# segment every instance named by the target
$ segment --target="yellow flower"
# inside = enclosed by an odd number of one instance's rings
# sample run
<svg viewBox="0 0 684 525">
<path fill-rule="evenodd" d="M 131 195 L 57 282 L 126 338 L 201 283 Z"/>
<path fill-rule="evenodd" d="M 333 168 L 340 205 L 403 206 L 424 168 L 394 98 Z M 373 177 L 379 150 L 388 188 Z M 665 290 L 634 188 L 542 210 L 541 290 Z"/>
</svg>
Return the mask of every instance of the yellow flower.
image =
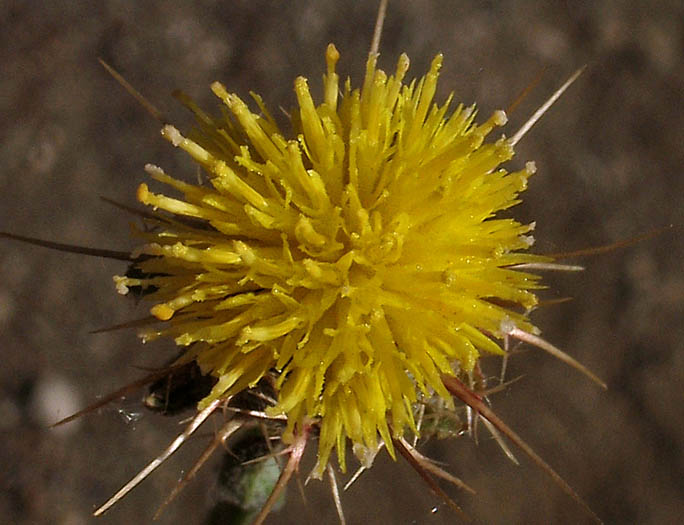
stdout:
<svg viewBox="0 0 684 525">
<path fill-rule="evenodd" d="M 199 408 L 253 386 L 272 369 L 276 375 L 277 403 L 269 413 L 287 415 L 286 441 L 307 421 L 316 421 L 320 429 L 317 474 L 322 474 L 334 447 L 343 470 L 347 437 L 362 462 L 382 439 L 393 456 L 392 439 L 416 431 L 414 408 L 419 396 L 441 396 L 449 405 L 453 402 L 440 377 L 471 372 L 482 353 L 504 354 L 498 342 L 511 326 L 534 333 L 526 313 L 535 306 L 539 278 L 511 266 L 549 260 L 526 252 L 532 243 L 529 226 L 495 214 L 516 204 L 535 166 L 511 173 L 500 166 L 513 157 L 513 143 L 504 137 L 484 142 L 493 129 L 506 123 L 505 113 L 498 111 L 482 124 L 475 124 L 475 107 L 449 108 L 452 96 L 441 106 L 433 101 L 443 57 L 437 55 L 424 78 L 404 84 L 410 60 L 402 54 L 392 77 L 376 68 L 376 55 L 370 55 L 362 88 L 353 90 L 348 80 L 341 89 L 335 67 L 340 55 L 332 44 L 327 48 L 323 102 L 317 106 L 303 77 L 294 81 L 298 107 L 290 117 L 293 132 L 286 135 L 268 112 L 259 96 L 252 94 L 260 113 L 253 113 L 242 99 L 215 82 L 211 88 L 227 108 L 220 118 L 212 118 L 185 99 L 198 118 L 199 128 L 188 138 L 167 124 L 162 135 L 197 161 L 208 179 L 204 185 L 183 182 L 148 164 L 148 175 L 180 193 L 178 199 L 151 192 L 145 183 L 140 186 L 137 199 L 159 211 L 156 230 L 138 233 L 146 240 L 135 266 L 142 278 L 116 276 L 117 288 L 124 294 L 132 286 L 147 288 L 160 329 L 143 332 L 144 340 L 169 335 L 186 350 L 180 362 L 194 361 L 219 380 Z"/>
</svg>

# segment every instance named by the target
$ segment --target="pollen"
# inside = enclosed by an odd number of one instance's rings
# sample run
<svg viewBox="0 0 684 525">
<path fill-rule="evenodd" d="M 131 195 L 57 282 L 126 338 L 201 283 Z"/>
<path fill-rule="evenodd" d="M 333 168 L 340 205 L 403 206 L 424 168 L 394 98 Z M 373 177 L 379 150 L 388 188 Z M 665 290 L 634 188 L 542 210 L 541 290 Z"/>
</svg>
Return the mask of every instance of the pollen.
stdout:
<svg viewBox="0 0 684 525">
<path fill-rule="evenodd" d="M 403 54 L 391 76 L 376 67 L 377 54 L 369 56 L 362 87 L 355 90 L 348 79 L 342 86 L 335 68 L 340 55 L 332 44 L 327 49 L 322 102 L 315 102 L 304 77 L 294 80 L 297 105 L 286 134 L 256 93 L 249 104 L 217 82 L 210 87 L 225 107 L 220 117 L 213 118 L 185 99 L 197 118 L 197 128 L 185 136 L 173 126 L 164 126 L 162 135 L 201 166 L 205 183 L 187 183 L 149 164 L 146 173 L 170 193 L 155 193 L 143 183 L 136 196 L 155 213 L 154 227 L 136 232 L 144 242 L 135 263 L 136 277 L 116 276 L 117 291 L 144 288 L 157 324 L 141 333 L 145 341 L 169 336 L 185 350 L 179 362 L 197 361 L 203 372 L 218 378 L 212 392 L 198 405 L 200 410 L 251 387 L 268 374 L 274 375 L 277 401 L 268 414 L 287 417 L 284 439 L 291 442 L 304 421 L 316 421 L 320 430 L 316 476 L 323 474 L 334 448 L 343 471 L 347 442 L 362 462 L 383 442 L 394 457 L 393 441 L 418 431 L 413 415 L 419 398 L 439 398 L 449 407 L 454 402 L 441 377 L 471 373 L 483 354 L 504 354 L 501 342 L 511 327 L 533 334 L 538 332 L 526 316 L 537 303 L 538 277 L 519 267 L 547 262 L 549 258 L 528 253 L 533 225 L 498 216 L 517 202 L 535 168 L 531 162 L 518 172 L 502 167 L 514 157 L 513 142 L 494 130 L 506 123 L 506 114 L 499 110 L 478 125 L 475 107 L 434 101 L 443 56 L 435 57 L 425 77 L 405 82 L 410 60 Z"/>
</svg>

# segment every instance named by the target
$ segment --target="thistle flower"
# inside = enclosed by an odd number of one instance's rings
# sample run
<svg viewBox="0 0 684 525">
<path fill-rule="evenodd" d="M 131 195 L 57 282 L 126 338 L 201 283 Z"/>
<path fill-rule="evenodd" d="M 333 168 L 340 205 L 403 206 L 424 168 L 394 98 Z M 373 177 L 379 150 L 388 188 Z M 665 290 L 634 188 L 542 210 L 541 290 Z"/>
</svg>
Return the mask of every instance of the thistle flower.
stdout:
<svg viewBox="0 0 684 525">
<path fill-rule="evenodd" d="M 145 168 L 150 177 L 179 193 L 174 197 L 152 192 L 145 183 L 138 188 L 138 200 L 154 209 L 154 228 L 136 232 L 146 242 L 136 253 L 135 271 L 114 278 L 121 294 L 140 286 L 154 304 L 149 311 L 163 325 L 142 332 L 144 341 L 171 336 L 184 350 L 178 364 L 196 361 L 204 373 L 218 378 L 215 386 L 199 406 L 200 411 L 257 384 L 266 374 L 275 373 L 277 401 L 268 414 L 287 416 L 284 439 L 291 442 L 302 427 L 315 421 L 320 430 L 316 476 L 323 474 L 334 448 L 343 471 L 348 438 L 358 459 L 367 465 L 381 439 L 394 457 L 393 444 L 407 432 L 418 433 L 413 411 L 419 396 L 442 398 L 448 407 L 454 402 L 442 379 L 472 373 L 482 354 L 503 354 L 501 340 L 514 329 L 531 335 L 537 332 L 526 316 L 537 303 L 538 278 L 517 265 L 544 263 L 548 258 L 530 254 L 532 224 L 525 225 L 496 214 L 517 204 L 535 164 L 510 173 L 501 165 L 512 158 L 514 141 L 491 134 L 507 120 L 502 110 L 477 125 L 475 107 L 434 102 L 442 56 L 437 55 L 425 77 L 405 83 L 409 59 L 401 55 L 393 76 L 376 68 L 377 54 L 370 54 L 362 87 L 355 90 L 348 79 L 341 88 L 335 68 L 340 55 L 332 44 L 327 49 L 322 103 L 316 104 L 304 77 L 294 81 L 298 107 L 290 116 L 292 133 L 282 131 L 258 95 L 252 94 L 258 113 L 218 82 L 211 89 L 225 106 L 221 118 L 211 117 L 182 97 L 197 118 L 199 128 L 187 136 L 167 124 L 161 134 L 203 168 L 207 184 L 185 183 L 150 164 Z"/>
</svg>

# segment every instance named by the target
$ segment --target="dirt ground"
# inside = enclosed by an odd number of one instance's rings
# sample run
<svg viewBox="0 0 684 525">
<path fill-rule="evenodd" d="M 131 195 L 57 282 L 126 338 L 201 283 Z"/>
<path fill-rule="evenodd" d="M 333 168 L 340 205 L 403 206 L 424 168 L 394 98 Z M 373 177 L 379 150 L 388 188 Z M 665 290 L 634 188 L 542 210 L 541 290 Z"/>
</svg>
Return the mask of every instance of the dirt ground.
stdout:
<svg viewBox="0 0 684 525">
<path fill-rule="evenodd" d="M 445 54 L 439 99 L 453 90 L 458 101 L 478 103 L 482 116 L 506 106 L 543 70 L 541 82 L 510 117 L 509 136 L 578 66 L 588 65 L 583 76 L 518 146 L 514 166 L 534 159 L 539 169 L 515 214 L 522 221 L 536 220 L 537 252 L 558 252 L 611 243 L 673 224 L 676 228 L 632 247 L 576 261 L 588 267 L 582 274 L 549 275 L 547 298 L 573 296 L 574 301 L 538 310 L 533 318 L 547 337 L 594 370 L 610 384 L 607 393 L 551 357 L 533 350 L 512 360 L 509 375 L 525 377 L 493 400 L 496 411 L 587 500 L 606 523 L 676 524 L 684 513 L 684 287 L 683 260 L 684 130 L 684 7 L 679 0 L 652 2 L 556 2 L 391 0 L 379 64 L 391 71 L 401 51 L 412 57 L 411 74 L 421 76 L 437 51 Z M 341 52 L 340 71 L 360 82 L 374 21 L 376 2 L 332 1 L 108 1 L 96 2 L 0 2 L 0 116 L 0 230 L 102 248 L 131 249 L 128 216 L 100 199 L 101 195 L 132 205 L 147 161 L 194 178 L 190 162 L 159 136 L 159 125 L 105 73 L 96 58 L 108 61 L 183 129 L 192 121 L 169 93 L 180 87 L 206 108 L 217 108 L 208 84 L 217 79 L 242 96 L 254 89 L 274 108 L 293 106 L 293 78 L 304 74 L 319 89 L 326 43 L 334 42 Z M 142 374 L 139 368 L 160 365 L 174 353 L 172 345 L 141 345 L 133 332 L 90 334 L 92 330 L 141 316 L 141 309 L 115 293 L 111 275 L 126 271 L 123 263 L 58 253 L 5 241 L 0 252 L 0 514 L 2 523 L 82 525 L 94 521 L 90 513 L 164 447 L 179 430 L 178 420 L 142 412 L 135 396 L 56 431 L 46 425 Z M 477 490 L 476 497 L 447 488 L 476 523 L 583 523 L 587 516 L 522 455 L 520 466 L 512 465 L 483 431 L 478 446 L 467 438 L 430 444 L 426 450 Z M 349 523 L 436 524 L 456 521 L 405 463 L 384 458 L 342 497 Z M 149 523 L 158 505 L 211 436 L 211 427 L 97 523 Z M 311 482 L 304 506 L 293 484 L 286 509 L 270 518 L 269 523 L 335 523 L 336 517 L 326 484 Z M 215 495 L 216 461 L 167 510 L 158 523 L 202 523 Z"/>
</svg>

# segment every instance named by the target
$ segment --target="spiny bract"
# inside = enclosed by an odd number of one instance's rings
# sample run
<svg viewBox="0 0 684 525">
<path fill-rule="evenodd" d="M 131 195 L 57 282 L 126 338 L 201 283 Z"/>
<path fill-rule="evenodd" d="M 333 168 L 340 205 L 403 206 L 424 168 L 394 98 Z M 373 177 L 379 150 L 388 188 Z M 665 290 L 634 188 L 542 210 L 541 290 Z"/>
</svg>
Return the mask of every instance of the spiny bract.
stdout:
<svg viewBox="0 0 684 525">
<path fill-rule="evenodd" d="M 287 415 L 286 442 L 304 421 L 316 420 L 320 428 L 317 474 L 321 475 L 335 446 L 343 470 L 347 437 L 361 462 L 374 455 L 380 437 L 393 455 L 392 440 L 415 428 L 414 407 L 420 394 L 452 400 L 439 377 L 472 371 L 481 353 L 502 354 L 503 323 L 534 333 L 526 314 L 536 303 L 537 276 L 510 267 L 548 259 L 523 252 L 532 245 L 531 226 L 494 215 L 518 203 L 534 164 L 512 174 L 499 166 L 513 157 L 513 144 L 504 137 L 485 143 L 492 129 L 507 122 L 504 112 L 498 111 L 482 125 L 475 124 L 475 108 L 433 103 L 442 57 L 436 56 L 426 77 L 403 84 L 410 60 L 402 54 L 393 77 L 376 68 L 377 55 L 370 55 L 362 88 L 353 90 L 348 79 L 341 90 L 335 68 L 340 55 L 332 44 L 327 48 L 323 104 L 315 105 L 304 77 L 294 81 L 298 107 L 291 115 L 293 138 L 287 139 L 258 96 L 252 95 L 261 113 L 255 115 L 243 100 L 216 82 L 211 87 L 227 108 L 219 119 L 210 117 L 185 98 L 185 104 L 196 114 L 199 126 L 188 138 L 168 124 L 162 134 L 201 165 L 209 181 L 205 186 L 185 183 L 148 164 L 149 176 L 181 193 L 180 199 L 153 193 L 142 183 L 137 199 L 159 211 L 155 230 L 137 232 L 145 241 L 135 265 L 142 278 L 114 277 L 120 293 L 133 286 L 146 288 L 155 304 L 150 311 L 164 325 L 141 334 L 145 340 L 167 335 L 186 348 L 180 362 L 194 361 L 219 380 L 199 408 L 253 386 L 270 371 L 277 373 L 277 403 L 269 413 Z"/>
</svg>

